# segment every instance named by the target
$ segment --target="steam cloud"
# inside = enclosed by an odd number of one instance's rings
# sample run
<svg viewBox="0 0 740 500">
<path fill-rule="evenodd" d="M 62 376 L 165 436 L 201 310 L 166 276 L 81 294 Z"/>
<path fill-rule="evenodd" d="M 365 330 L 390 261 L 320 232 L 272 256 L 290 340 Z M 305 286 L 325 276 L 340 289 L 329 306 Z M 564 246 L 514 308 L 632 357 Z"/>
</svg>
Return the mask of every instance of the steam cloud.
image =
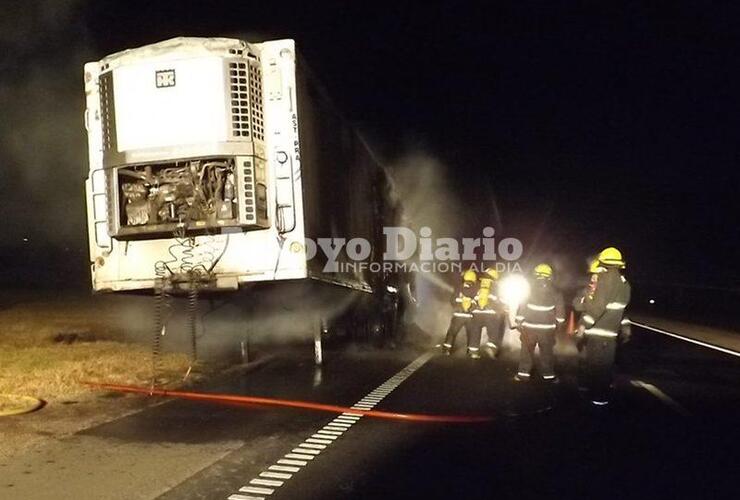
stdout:
<svg viewBox="0 0 740 500">
<path fill-rule="evenodd" d="M 461 203 L 449 188 L 447 169 L 441 162 L 430 155 L 421 151 L 417 151 L 406 155 L 393 163 L 391 169 L 395 184 L 395 188 L 402 201 L 405 220 L 404 224 L 416 230 L 424 226 L 431 227 L 434 237 L 450 237 L 460 233 L 463 210 Z M 451 311 L 450 305 L 451 285 L 445 286 L 448 281 L 444 276 L 431 275 L 429 276 L 417 276 L 416 283 L 418 305 L 415 320 L 419 327 L 436 339 L 440 338 L 449 323 Z"/>
</svg>

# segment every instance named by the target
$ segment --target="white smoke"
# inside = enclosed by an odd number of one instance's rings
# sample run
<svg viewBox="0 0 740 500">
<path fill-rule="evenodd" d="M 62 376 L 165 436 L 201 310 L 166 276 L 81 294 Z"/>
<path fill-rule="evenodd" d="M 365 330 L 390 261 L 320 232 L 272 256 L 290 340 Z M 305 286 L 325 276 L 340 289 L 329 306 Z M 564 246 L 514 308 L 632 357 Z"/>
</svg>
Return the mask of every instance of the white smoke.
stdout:
<svg viewBox="0 0 740 500">
<path fill-rule="evenodd" d="M 402 202 L 404 217 L 403 224 L 417 231 L 424 226 L 431 228 L 434 237 L 451 237 L 460 233 L 460 221 L 464 218 L 462 204 L 449 187 L 448 170 L 441 162 L 429 154 L 422 151 L 414 151 L 393 162 L 390 169 L 395 182 L 395 189 Z M 415 319 L 418 326 L 435 339 L 441 338 L 448 325 L 451 313 L 450 299 L 453 287 L 450 281 L 458 278 L 430 273 L 416 277 L 416 292 L 418 303 Z"/>
</svg>

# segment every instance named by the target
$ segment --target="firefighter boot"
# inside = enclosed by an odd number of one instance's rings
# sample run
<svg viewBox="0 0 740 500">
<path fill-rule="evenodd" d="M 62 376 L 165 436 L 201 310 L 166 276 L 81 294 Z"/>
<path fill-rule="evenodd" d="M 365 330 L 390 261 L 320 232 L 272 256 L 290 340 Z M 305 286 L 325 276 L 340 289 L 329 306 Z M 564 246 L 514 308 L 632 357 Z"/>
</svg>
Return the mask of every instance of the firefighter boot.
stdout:
<svg viewBox="0 0 740 500">
<path fill-rule="evenodd" d="M 486 354 L 493 359 L 497 358 L 499 354 L 499 350 L 496 344 L 490 341 L 485 343 L 486 350 Z"/>
</svg>

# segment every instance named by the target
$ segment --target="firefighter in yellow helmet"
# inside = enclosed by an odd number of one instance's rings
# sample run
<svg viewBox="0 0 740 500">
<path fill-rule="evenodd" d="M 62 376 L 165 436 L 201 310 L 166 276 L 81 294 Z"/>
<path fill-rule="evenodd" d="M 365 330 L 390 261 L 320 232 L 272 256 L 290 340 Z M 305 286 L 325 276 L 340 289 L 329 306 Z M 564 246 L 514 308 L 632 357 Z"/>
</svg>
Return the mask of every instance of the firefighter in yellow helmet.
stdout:
<svg viewBox="0 0 740 500">
<path fill-rule="evenodd" d="M 558 326 L 563 324 L 565 320 L 563 295 L 552 286 L 553 271 L 550 265 L 543 263 L 536 266 L 533 273 L 534 280 L 531 284 L 531 291 L 527 302 L 520 305 L 516 318 L 517 328 L 521 333 L 521 350 L 518 370 L 515 381 L 529 381 L 534 363 L 534 356 L 535 348 L 539 345 L 540 355 L 540 374 L 544 380 L 552 382 L 556 381 L 554 366 L 554 356 L 555 334 Z"/>
<path fill-rule="evenodd" d="M 475 338 L 480 344 L 484 327 L 485 328 L 488 340 L 486 344 L 486 350 L 491 357 L 496 357 L 500 351 L 504 334 L 504 308 L 498 296 L 498 285 L 499 273 L 494 267 L 486 267 L 479 277 L 477 292 L 475 298 L 475 305 L 472 311 L 473 315 L 473 327 L 476 331 Z"/>
<path fill-rule="evenodd" d="M 445 340 L 441 347 L 444 354 L 449 355 L 454 345 L 457 335 L 462 328 L 465 327 L 468 340 L 468 354 L 473 357 L 478 354 L 479 338 L 477 345 L 474 341 L 474 333 L 472 325 L 474 301 L 477 285 L 477 274 L 475 270 L 471 268 L 463 273 L 461 283 L 455 291 L 453 295 L 453 314 L 447 331 Z"/>
<path fill-rule="evenodd" d="M 631 295 L 630 285 L 621 272 L 626 266 L 623 256 L 617 248 L 609 247 L 600 252 L 598 259 L 599 267 L 605 268 L 598 275 L 593 292 L 586 294 L 581 307 L 583 312 L 579 334 L 584 337 L 585 358 L 584 369 L 591 400 L 594 405 L 601 406 L 608 404 L 609 393 L 612 380 L 612 374 L 618 339 L 623 325 L 625 309 L 629 303 Z"/>
</svg>

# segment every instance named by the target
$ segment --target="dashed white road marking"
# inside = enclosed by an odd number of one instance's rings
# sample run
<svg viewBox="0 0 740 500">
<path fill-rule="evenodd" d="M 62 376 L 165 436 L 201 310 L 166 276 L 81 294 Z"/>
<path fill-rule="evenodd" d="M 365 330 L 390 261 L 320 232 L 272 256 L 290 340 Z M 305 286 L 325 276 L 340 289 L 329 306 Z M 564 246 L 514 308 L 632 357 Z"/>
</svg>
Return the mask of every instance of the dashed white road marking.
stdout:
<svg viewBox="0 0 740 500">
<path fill-rule="evenodd" d="M 330 435 L 319 433 L 322 431 L 317 431 L 317 433 L 312 435 L 312 438 L 317 439 L 328 440 L 332 441 L 337 439 L 339 437 L 334 435 Z"/>
<path fill-rule="evenodd" d="M 238 494 L 233 494 L 228 497 L 228 500 L 264 500 L 264 498 L 262 497 L 257 497 Z"/>
<path fill-rule="evenodd" d="M 283 485 L 304 467 L 360 420 L 365 415 L 349 411 L 341 414 L 312 434 L 300 444 L 287 453 L 255 478 L 249 480 L 249 485 L 239 488 L 239 492 L 229 496 L 227 500 L 264 500 L 265 497 L 273 494 L 275 490 Z M 425 364 L 434 354 L 429 352 L 420 356 L 399 372 L 354 404 L 351 408 L 359 410 L 369 410 L 373 408 L 411 375 Z M 245 493 L 258 496 L 248 496 L 239 493 Z"/>
<path fill-rule="evenodd" d="M 322 429 L 321 429 L 317 431 L 317 434 L 338 437 L 342 435 L 344 433 L 337 431 Z"/>
<path fill-rule="evenodd" d="M 307 461 L 290 459 L 280 459 L 276 462 L 279 464 L 289 465 L 300 466 L 304 466 L 308 463 Z"/>
<path fill-rule="evenodd" d="M 268 468 L 271 470 L 282 471 L 294 473 L 299 471 L 301 469 L 297 467 L 292 467 L 280 465 L 273 465 Z"/>
<path fill-rule="evenodd" d="M 690 412 L 680 404 L 657 387 L 651 384 L 638 380 L 632 380 L 631 382 L 633 386 L 640 387 L 646 390 L 665 404 L 678 413 L 684 416 L 690 416 Z"/>
<path fill-rule="evenodd" d="M 240 492 L 256 494 L 263 495 L 269 495 L 273 493 L 274 489 L 270 488 L 254 487 L 246 486 L 239 489 Z"/>
<path fill-rule="evenodd" d="M 253 479 L 250 481 L 250 485 L 251 484 L 259 486 L 278 487 L 283 485 L 285 481 L 272 480 L 264 479 L 260 479 L 256 478 L 258 479 Z"/>
<path fill-rule="evenodd" d="M 327 444 L 331 444 L 332 441 L 321 439 L 308 438 L 303 446 L 310 448 L 314 448 L 318 450 L 323 450 Z"/>
<path fill-rule="evenodd" d="M 318 455 L 320 452 L 320 450 L 304 448 L 300 447 L 298 447 L 292 450 L 292 452 L 297 453 L 301 453 L 314 455 Z"/>
<path fill-rule="evenodd" d="M 273 472 L 267 471 L 268 472 L 264 472 L 260 473 L 260 477 L 279 479 L 284 480 L 292 478 L 292 474 L 288 473 Z"/>
</svg>

